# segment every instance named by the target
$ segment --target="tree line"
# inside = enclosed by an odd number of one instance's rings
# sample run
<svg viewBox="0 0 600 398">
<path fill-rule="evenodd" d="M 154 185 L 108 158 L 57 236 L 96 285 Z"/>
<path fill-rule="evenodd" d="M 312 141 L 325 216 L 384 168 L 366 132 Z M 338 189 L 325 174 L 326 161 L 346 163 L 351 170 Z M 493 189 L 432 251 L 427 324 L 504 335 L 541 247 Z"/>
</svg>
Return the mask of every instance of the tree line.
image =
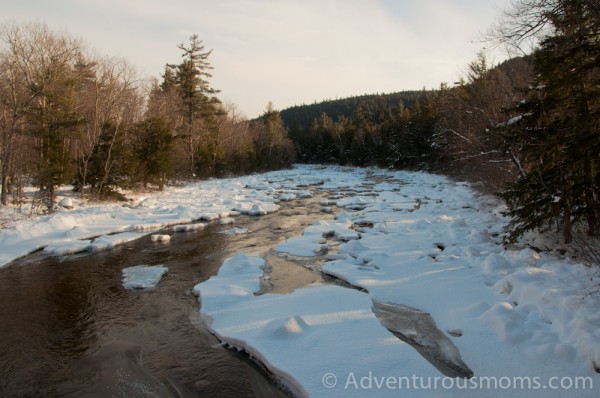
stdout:
<svg viewBox="0 0 600 398">
<path fill-rule="evenodd" d="M 507 109 L 523 97 L 523 92 L 532 76 L 531 57 L 517 57 L 492 67 L 482 51 L 475 60 L 467 65 L 467 73 L 451 86 L 443 82 L 438 89 L 365 96 L 349 99 L 350 106 L 344 99 L 319 104 L 282 110 L 281 115 L 296 146 L 296 158 L 309 163 L 336 163 L 361 166 L 375 166 L 396 169 L 411 169 L 436 171 L 467 179 L 490 191 L 496 190 L 515 176 L 514 163 L 502 147 L 503 138 L 493 131 L 508 119 Z M 308 123 L 306 115 L 313 116 Z M 335 118 L 329 113 L 334 110 Z"/>
<path fill-rule="evenodd" d="M 424 90 L 409 101 L 399 96 L 395 104 L 380 96 L 372 96 L 355 106 L 351 114 L 339 112 L 346 105 L 341 101 L 325 103 L 321 110 L 313 104 L 305 109 L 282 110 L 300 160 L 308 162 L 331 162 L 361 166 L 376 166 L 434 171 L 469 180 L 488 192 L 496 192 L 505 200 L 511 221 L 507 229 L 507 243 L 514 242 L 528 231 L 553 229 L 561 234 L 565 243 L 573 242 L 574 233 L 595 237 L 600 234 L 600 118 L 600 3 L 596 0 L 514 0 L 487 37 L 493 43 L 506 46 L 520 55 L 493 67 L 483 51 L 467 67 L 465 74 L 452 85 L 443 82 L 437 90 Z M 309 122 L 293 115 L 313 114 Z M 527 43 L 533 43 L 531 52 L 524 48 Z"/>
<path fill-rule="evenodd" d="M 401 102 L 407 107 L 411 107 L 414 101 L 420 97 L 421 91 L 401 91 L 403 92 L 378 94 L 368 94 L 333 100 L 327 100 L 316 103 L 305 105 L 297 105 L 281 110 L 281 115 L 287 126 L 308 126 L 323 113 L 335 120 L 341 117 L 352 118 L 359 107 L 365 108 L 371 110 L 390 107 L 394 107 Z"/>
<path fill-rule="evenodd" d="M 79 41 L 65 32 L 51 30 L 43 23 L 5 24 L 0 26 L 0 158 L 1 180 L 0 203 L 4 205 L 22 202 L 24 187 L 32 185 L 38 188 L 37 200 L 49 210 L 53 209 L 56 187 L 70 183 L 85 197 L 98 199 L 119 198 L 121 188 L 150 187 L 162 189 L 166 183 L 206 177 L 230 175 L 288 167 L 292 164 L 294 153 L 279 113 L 270 103 L 264 114 L 257 120 L 249 121 L 237 112 L 235 106 L 221 103 L 209 82 L 211 67 L 209 60 L 210 55 L 197 35 L 191 35 L 189 43 L 179 45 L 182 57 L 179 63 L 166 64 L 160 81 L 141 78 L 132 66 L 120 58 L 96 56 Z"/>
<path fill-rule="evenodd" d="M 489 33 L 489 39 L 520 54 L 494 67 L 482 51 L 455 83 L 442 83 L 438 89 L 359 97 L 297 107 L 279 112 L 270 103 L 261 118 L 249 121 L 239 114 L 234 106 L 221 103 L 209 81 L 211 74 L 210 53 L 196 34 L 179 47 L 182 56 L 179 63 L 167 63 L 160 78 L 147 83 L 122 59 L 92 56 L 81 43 L 63 32 L 52 32 L 43 23 L 0 26 L 0 133 L 1 203 L 20 202 L 25 184 L 39 187 L 39 200 L 52 210 L 56 186 L 70 182 L 85 196 L 99 199 L 118 196 L 121 188 L 152 186 L 161 189 L 170 182 L 287 167 L 294 161 L 417 169 L 444 173 L 473 182 L 485 190 L 496 192 L 505 200 L 511 220 L 506 241 L 511 243 L 530 230 L 556 229 L 568 244 L 578 232 L 594 237 L 600 235 L 600 137 L 599 132 L 600 70 L 600 6 L 597 0 L 515 0 Z M 521 47 L 533 43 L 530 50 Z"/>
</svg>

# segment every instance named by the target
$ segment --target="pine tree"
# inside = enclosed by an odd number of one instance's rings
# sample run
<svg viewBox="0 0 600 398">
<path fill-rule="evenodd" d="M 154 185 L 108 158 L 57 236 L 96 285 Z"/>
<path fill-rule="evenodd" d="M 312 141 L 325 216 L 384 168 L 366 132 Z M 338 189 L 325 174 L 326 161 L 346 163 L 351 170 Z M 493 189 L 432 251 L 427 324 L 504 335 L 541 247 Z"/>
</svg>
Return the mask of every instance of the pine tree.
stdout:
<svg viewBox="0 0 600 398">
<path fill-rule="evenodd" d="M 164 91 L 166 91 L 172 88 L 172 87 L 176 86 L 177 82 L 175 67 L 172 65 L 167 64 L 166 63 L 165 68 L 163 75 L 161 75 L 163 79 L 163 81 L 160 86 L 160 88 Z"/>
<path fill-rule="evenodd" d="M 188 46 L 181 44 L 177 47 L 183 51 L 182 57 L 183 61 L 178 65 L 172 65 L 176 70 L 175 79 L 180 89 L 183 102 L 183 110 L 187 123 L 187 128 L 191 130 L 195 119 L 205 112 L 204 106 L 208 101 L 208 95 L 218 92 L 210 87 L 207 79 L 213 76 L 208 72 L 213 69 L 208 60 L 213 50 L 206 51 L 204 46 L 198 35 L 195 34 L 189 37 L 190 42 Z M 165 73 L 165 81 L 173 77 Z"/>
<path fill-rule="evenodd" d="M 557 7 L 548 16 L 554 28 L 554 34 L 545 39 L 536 53 L 534 62 L 536 81 L 530 92 L 528 100 L 516 107 L 522 114 L 506 127 L 512 150 L 516 147 L 522 154 L 523 163 L 522 176 L 502 194 L 509 207 L 508 214 L 513 217 L 509 227 L 509 240 L 514 241 L 526 231 L 537 229 L 557 223 L 562 231 L 565 243 L 571 243 L 573 227 L 581 222 L 586 224 L 589 236 L 599 234 L 600 220 L 600 133 L 599 128 L 600 88 L 600 22 L 595 16 L 589 0 L 562 0 L 557 2 Z"/>
<path fill-rule="evenodd" d="M 163 85 L 170 85 L 174 78 L 174 82 L 177 86 L 181 97 L 181 106 L 180 113 L 183 118 L 184 122 L 179 131 L 179 138 L 187 142 L 188 162 L 191 174 L 207 174 L 214 173 L 221 149 L 218 140 L 219 119 L 223 114 L 221 103 L 214 95 L 220 91 L 211 88 L 208 79 L 212 76 L 210 72 L 213 68 L 208 60 L 213 50 L 207 50 L 197 34 L 190 36 L 188 45 L 181 44 L 177 47 L 182 50 L 182 62 L 177 65 L 169 65 L 165 72 Z M 208 173 L 203 168 L 213 169 Z M 175 70 L 174 77 L 169 69 Z"/>
</svg>

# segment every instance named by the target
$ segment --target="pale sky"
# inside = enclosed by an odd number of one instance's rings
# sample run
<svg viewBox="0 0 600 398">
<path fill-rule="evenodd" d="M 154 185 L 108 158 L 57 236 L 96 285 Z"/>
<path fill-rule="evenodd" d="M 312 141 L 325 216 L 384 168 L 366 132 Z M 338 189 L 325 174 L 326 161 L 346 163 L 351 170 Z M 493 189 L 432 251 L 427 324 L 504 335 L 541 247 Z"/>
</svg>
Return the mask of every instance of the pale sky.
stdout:
<svg viewBox="0 0 600 398">
<path fill-rule="evenodd" d="M 145 77 L 160 77 L 166 63 L 178 63 L 181 59 L 180 43 L 187 43 L 190 34 L 197 33 L 207 48 L 214 50 L 209 59 L 214 68 L 211 86 L 222 91 L 218 96 L 222 101 L 234 103 L 241 112 L 252 119 L 262 113 L 270 100 L 276 109 L 356 95 L 438 87 L 441 82 L 454 83 L 484 45 L 475 41 L 491 26 L 509 0 L 0 0 L 1 23 L 13 20 L 17 22 L 34 21 L 44 22 L 52 29 L 62 29 L 83 40 L 88 47 L 103 55 L 124 57 Z M 501 52 L 491 56 L 497 63 L 506 57 Z"/>
</svg>

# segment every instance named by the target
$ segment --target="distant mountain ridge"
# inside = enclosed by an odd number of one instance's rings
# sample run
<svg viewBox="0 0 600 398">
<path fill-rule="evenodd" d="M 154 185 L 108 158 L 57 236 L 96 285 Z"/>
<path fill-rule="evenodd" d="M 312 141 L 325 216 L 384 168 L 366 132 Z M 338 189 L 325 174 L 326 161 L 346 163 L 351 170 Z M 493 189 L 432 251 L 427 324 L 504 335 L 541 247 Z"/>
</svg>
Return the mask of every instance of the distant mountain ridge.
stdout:
<svg viewBox="0 0 600 398">
<path fill-rule="evenodd" d="M 355 118 L 357 108 L 361 107 L 370 114 L 374 114 L 384 109 L 397 110 L 399 104 L 401 101 L 404 107 L 410 109 L 416 100 L 423 97 L 428 91 L 424 90 L 406 90 L 383 94 L 367 94 L 332 100 L 326 100 L 311 104 L 297 105 L 281 110 L 280 113 L 284 123 L 288 129 L 305 129 L 309 127 L 314 120 L 319 118 L 324 113 L 335 122 L 342 117 L 352 120 Z M 504 71 L 510 79 L 515 73 L 515 69 L 522 69 L 532 61 L 532 56 L 523 56 L 514 58 L 504 61 L 497 65 L 492 67 L 491 70 L 496 68 Z"/>
<path fill-rule="evenodd" d="M 289 128 L 307 128 L 313 121 L 324 113 L 335 121 L 342 117 L 352 120 L 355 116 L 357 109 L 361 106 L 367 111 L 373 111 L 383 109 L 396 109 L 401 102 L 405 107 L 411 108 L 415 100 L 421 96 L 424 91 L 406 91 L 384 94 L 368 94 L 333 100 L 327 100 L 317 103 L 293 106 L 280 111 L 281 116 L 285 124 Z"/>
</svg>

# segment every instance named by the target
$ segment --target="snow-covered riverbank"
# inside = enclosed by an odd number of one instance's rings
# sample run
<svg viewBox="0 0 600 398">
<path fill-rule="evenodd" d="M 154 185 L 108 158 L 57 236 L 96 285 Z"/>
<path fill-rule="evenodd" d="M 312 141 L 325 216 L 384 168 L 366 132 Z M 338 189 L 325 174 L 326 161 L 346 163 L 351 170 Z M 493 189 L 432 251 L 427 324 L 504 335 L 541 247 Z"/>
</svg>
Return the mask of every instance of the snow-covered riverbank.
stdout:
<svg viewBox="0 0 600 398">
<path fill-rule="evenodd" d="M 467 186 L 430 174 L 333 167 L 300 166 L 295 169 L 231 179 L 206 181 L 137 199 L 130 205 L 80 205 L 35 219 L 18 221 L 0 231 L 0 266 L 40 248 L 57 255 L 81 251 L 102 250 L 168 226 L 183 224 L 196 228 L 192 221 L 214 222 L 240 213 L 261 214 L 278 210 L 278 201 L 307 196 L 316 188 L 334 193 L 322 203 L 325 209 L 339 211 L 335 221 L 320 221 L 306 229 L 302 236 L 294 237 L 274 248 L 279 254 L 308 257 L 335 248 L 322 270 L 361 288 L 366 292 L 330 285 L 308 286 L 285 295 L 270 294 L 256 295 L 265 262 L 250 249 L 227 260 L 218 275 L 194 287 L 201 301 L 201 313 L 210 329 L 224 341 L 257 357 L 297 393 L 312 396 L 561 396 L 598 396 L 600 377 L 593 369 L 600 366 L 600 279 L 597 271 L 544 253 L 540 255 L 529 249 L 505 250 L 499 244 L 504 221 L 496 208 L 482 202 Z M 431 314 L 439 329 L 448 336 L 474 374 L 470 380 L 447 378 L 409 346 L 386 329 L 372 311 L 373 301 L 403 305 Z M 435 343 L 417 329 L 396 330 L 424 347 Z M 449 357 L 457 354 L 454 347 L 441 347 Z"/>
<path fill-rule="evenodd" d="M 600 364 L 600 324 L 597 270 L 526 249 L 506 251 L 499 245 L 504 222 L 497 209 L 484 205 L 465 184 L 456 184 L 442 177 L 420 173 L 380 172 L 392 178 L 367 189 L 364 170 L 348 170 L 346 176 L 327 176 L 327 171 L 319 171 L 329 189 L 355 188 L 355 195 L 340 194 L 322 204 L 344 208 L 334 222 L 317 222 L 303 234 L 275 247 L 276 251 L 296 256 L 307 256 L 324 251 L 327 246 L 340 246 L 323 267 L 324 271 L 363 289 L 368 293 L 336 286 L 310 286 L 286 295 L 256 295 L 265 263 L 259 257 L 241 254 L 227 260 L 218 275 L 195 287 L 202 305 L 201 312 L 212 330 L 222 339 L 256 357 L 287 382 L 290 388 L 298 394 L 312 396 L 396 396 L 405 393 L 411 396 L 557 396 L 598 396 L 600 377 L 593 369 Z M 399 304 L 429 313 L 458 349 L 463 360 L 475 373 L 470 380 L 446 378 L 411 347 L 391 334 L 372 313 L 373 301 Z M 420 335 L 421 330 L 395 330 L 425 347 L 439 343 Z M 447 357 L 457 356 L 455 347 L 442 347 Z"/>
<path fill-rule="evenodd" d="M 230 216 L 241 214 L 260 215 L 279 210 L 277 192 L 267 181 L 269 175 L 255 175 L 240 178 L 204 181 L 182 187 L 171 187 L 165 192 L 134 197 L 131 204 L 91 204 L 74 201 L 75 205 L 73 209 L 62 208 L 53 214 L 30 219 L 16 216 L 14 209 L 7 207 L 2 209 L 5 228 L 0 230 L 0 268 L 15 259 L 40 249 L 49 254 L 61 255 L 78 252 L 104 250 L 154 232 L 169 225 L 182 231 L 201 228 L 203 224 L 189 224 L 195 222 L 228 221 Z M 12 218 L 18 220 L 11 222 L 5 221 Z"/>
</svg>

